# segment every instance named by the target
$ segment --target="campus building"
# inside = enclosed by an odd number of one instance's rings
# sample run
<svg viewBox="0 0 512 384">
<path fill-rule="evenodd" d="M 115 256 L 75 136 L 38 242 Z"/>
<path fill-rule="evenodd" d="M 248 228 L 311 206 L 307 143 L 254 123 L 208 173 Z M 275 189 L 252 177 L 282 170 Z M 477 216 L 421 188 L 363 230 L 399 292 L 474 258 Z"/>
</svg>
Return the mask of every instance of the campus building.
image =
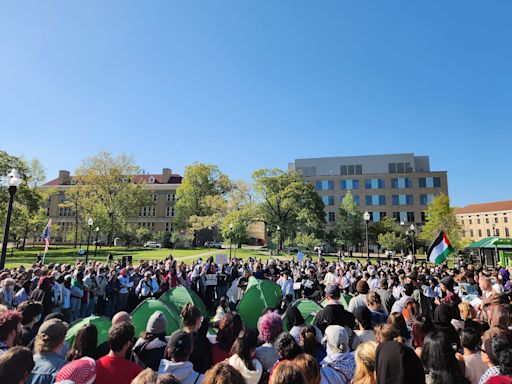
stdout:
<svg viewBox="0 0 512 384">
<path fill-rule="evenodd" d="M 491 202 L 487 203 L 473 204 L 460 208 L 455 209 L 455 214 L 459 223 L 462 227 L 462 233 L 464 238 L 468 238 L 474 241 L 480 240 L 484 238 L 493 236 L 510 238 L 512 231 L 512 200 L 507 201 Z"/>
<path fill-rule="evenodd" d="M 337 218 L 340 203 L 347 192 L 351 192 L 361 212 L 369 211 L 372 221 L 378 222 L 388 215 L 395 218 L 397 222 L 414 223 L 417 227 L 425 224 L 425 210 L 427 206 L 435 196 L 441 193 L 448 195 L 447 171 L 431 171 L 429 156 L 416 156 L 412 153 L 398 154 L 298 159 L 289 164 L 289 169 L 300 171 L 306 180 L 312 183 L 325 204 L 325 213 L 328 227 L 332 228 Z"/>
<path fill-rule="evenodd" d="M 130 218 L 128 221 L 133 227 L 147 227 L 153 232 L 163 231 L 168 232 L 172 232 L 172 225 L 175 214 L 176 191 L 182 181 L 182 176 L 174 173 L 168 168 L 164 168 L 161 174 L 142 174 L 134 176 L 137 182 L 144 182 L 151 194 L 151 204 L 145 207 L 141 208 L 137 215 Z M 42 188 L 54 191 L 49 197 L 47 205 L 47 216 L 51 218 L 53 224 L 59 225 L 63 243 L 67 241 L 74 235 L 75 225 L 75 216 L 73 210 L 69 207 L 61 207 L 66 198 L 65 191 L 75 184 L 76 180 L 69 171 L 61 170 L 58 177 L 44 184 Z M 84 238 L 84 230 L 81 237 Z M 82 225 L 86 227 L 87 223 Z"/>
</svg>

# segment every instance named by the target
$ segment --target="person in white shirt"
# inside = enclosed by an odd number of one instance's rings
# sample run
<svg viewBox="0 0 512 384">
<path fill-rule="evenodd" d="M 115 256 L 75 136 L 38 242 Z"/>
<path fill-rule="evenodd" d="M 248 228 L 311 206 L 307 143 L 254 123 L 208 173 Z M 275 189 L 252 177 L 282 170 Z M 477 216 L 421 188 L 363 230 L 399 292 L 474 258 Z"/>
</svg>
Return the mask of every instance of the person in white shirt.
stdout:
<svg viewBox="0 0 512 384">
<path fill-rule="evenodd" d="M 140 300 L 154 296 L 158 292 L 159 286 L 156 280 L 156 278 L 152 277 L 151 272 L 146 272 L 143 279 L 140 280 L 136 288 L 135 287 L 135 292 L 137 296 Z"/>
<path fill-rule="evenodd" d="M 404 285 L 404 288 L 402 293 L 402 297 L 393 304 L 391 311 L 391 313 L 399 313 L 401 314 L 407 303 L 407 302 L 412 300 L 411 296 L 412 296 L 414 289 L 413 285 L 409 283 L 408 283 Z"/>
<path fill-rule="evenodd" d="M 119 291 L 119 295 L 118 308 L 116 312 L 121 309 L 126 308 L 127 302 L 128 301 L 129 289 L 133 287 L 134 283 L 133 282 L 128 275 L 126 268 L 123 268 L 120 273 L 118 277 L 119 282 L 121 285 L 121 287 Z"/>
<path fill-rule="evenodd" d="M 323 284 L 326 286 L 331 285 L 338 285 L 338 277 L 335 273 L 335 267 L 331 265 L 328 267 L 328 271 L 324 278 Z"/>
<path fill-rule="evenodd" d="M 105 273 L 105 269 L 101 266 L 96 277 L 97 293 L 97 313 L 103 315 L 105 314 L 105 304 L 106 294 L 105 290 L 108 283 L 108 279 Z"/>
</svg>

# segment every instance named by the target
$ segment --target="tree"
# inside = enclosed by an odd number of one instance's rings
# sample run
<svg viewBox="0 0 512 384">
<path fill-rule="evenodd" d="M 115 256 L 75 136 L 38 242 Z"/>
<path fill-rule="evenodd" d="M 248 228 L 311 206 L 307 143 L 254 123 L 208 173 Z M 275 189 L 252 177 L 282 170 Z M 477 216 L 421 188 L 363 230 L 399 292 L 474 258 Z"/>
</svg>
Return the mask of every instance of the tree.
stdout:
<svg viewBox="0 0 512 384">
<path fill-rule="evenodd" d="M 306 234 L 314 234 L 319 237 L 323 236 L 325 221 L 324 205 L 313 185 L 304 180 L 299 172 L 293 171 L 284 172 L 278 169 L 262 169 L 253 173 L 252 177 L 255 183 L 255 189 L 261 201 L 258 207 L 259 215 L 273 233 L 279 233 L 278 247 L 282 248 L 283 240 L 287 237 L 293 240 L 299 231 Z"/>
<path fill-rule="evenodd" d="M 151 239 L 152 235 L 151 231 L 146 227 L 140 227 L 135 230 L 135 236 L 141 245 L 145 243 Z"/>
<path fill-rule="evenodd" d="M 114 157 L 108 152 L 100 152 L 98 155 L 84 159 L 81 165 L 76 171 L 76 184 L 69 189 L 81 189 L 81 191 L 68 192 L 76 195 L 81 209 L 78 213 L 84 222 L 89 216 L 93 218 L 96 225 L 100 226 L 103 232 L 108 233 L 108 243 L 111 244 L 116 233 L 122 231 L 127 218 L 137 214 L 142 206 L 150 204 L 150 194 L 144 182 L 137 177 L 141 170 L 135 163 L 132 157 L 124 154 Z"/>
<path fill-rule="evenodd" d="M 222 224 L 227 208 L 226 202 L 227 194 L 232 190 L 233 186 L 231 182 L 227 176 L 221 172 L 217 166 L 209 164 L 196 163 L 186 167 L 182 183 L 178 188 L 176 195 L 177 199 L 176 206 L 176 228 L 184 230 L 190 230 L 193 234 L 195 244 L 199 238 L 197 236 L 198 232 L 211 228 L 219 228 Z"/>
<path fill-rule="evenodd" d="M 339 211 L 339 218 L 336 224 L 337 239 L 339 244 L 348 247 L 353 247 L 363 242 L 363 225 L 364 221 L 361 213 L 358 209 L 352 194 L 348 191 L 340 204 Z"/>
<path fill-rule="evenodd" d="M 247 233 L 249 225 L 257 220 L 257 212 L 255 204 L 253 202 L 252 190 L 248 184 L 242 181 L 232 183 L 233 187 L 231 191 L 228 193 L 226 205 L 227 212 L 224 218 L 222 226 L 222 234 L 225 239 L 235 242 L 240 248 L 243 242 L 248 238 Z"/>
<path fill-rule="evenodd" d="M 450 207 L 449 197 L 441 193 L 435 197 L 427 207 L 426 212 L 426 222 L 421 231 L 420 238 L 426 241 L 430 244 L 438 235 L 441 231 L 445 232 L 448 238 L 455 249 L 462 249 L 462 231 L 454 213 L 454 209 Z"/>
<path fill-rule="evenodd" d="M 402 233 L 391 232 L 381 233 L 378 236 L 378 241 L 382 248 L 389 251 L 396 251 L 401 250 L 406 248 L 407 246 L 406 240 Z"/>
<path fill-rule="evenodd" d="M 322 239 L 316 237 L 314 233 L 309 234 L 303 233 L 299 232 L 301 233 L 298 233 L 295 239 L 296 244 L 300 247 L 306 250 L 314 250 L 314 248 L 321 245 L 322 243 Z"/>
</svg>

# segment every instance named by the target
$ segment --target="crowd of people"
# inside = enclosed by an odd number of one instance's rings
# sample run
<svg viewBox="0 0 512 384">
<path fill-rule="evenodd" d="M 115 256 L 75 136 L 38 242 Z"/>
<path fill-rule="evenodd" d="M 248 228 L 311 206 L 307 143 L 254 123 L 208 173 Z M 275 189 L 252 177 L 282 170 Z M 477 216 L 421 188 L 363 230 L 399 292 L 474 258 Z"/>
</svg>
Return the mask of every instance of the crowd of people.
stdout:
<svg viewBox="0 0 512 384">
<path fill-rule="evenodd" d="M 362 263 L 306 258 L 300 261 L 279 260 L 233 259 L 226 264 L 216 266 L 213 257 L 188 264 L 170 257 L 161 261 L 141 261 L 138 265 L 116 263 L 78 262 L 74 265 L 49 264 L 7 269 L 0 272 L 0 384 L 51 384 L 55 383 L 96 384 L 222 384 L 292 383 L 331 384 L 421 384 L 512 384 L 511 284 L 512 268 L 499 267 L 486 271 L 474 265 L 459 263 L 450 269 L 447 265 L 413 264 L 406 260 L 383 260 Z M 158 298 L 168 290 L 181 285 L 191 288 L 202 299 L 207 309 L 205 314 L 190 302 L 181 309 L 181 329 L 167 335 L 167 319 L 161 311 L 155 311 L 148 320 L 145 332 L 136 335 L 129 312 L 146 298 Z M 273 281 L 280 286 L 282 297 L 276 306 L 264 310 L 260 315 L 256 330 L 246 326 L 236 309 L 252 277 Z M 98 345 L 99 330 L 92 324 L 82 325 L 70 346 L 65 340 L 69 324 L 92 314 L 104 315 L 112 319 L 107 345 Z M 299 299 L 308 299 L 321 304 L 308 322 L 297 304 Z"/>
</svg>

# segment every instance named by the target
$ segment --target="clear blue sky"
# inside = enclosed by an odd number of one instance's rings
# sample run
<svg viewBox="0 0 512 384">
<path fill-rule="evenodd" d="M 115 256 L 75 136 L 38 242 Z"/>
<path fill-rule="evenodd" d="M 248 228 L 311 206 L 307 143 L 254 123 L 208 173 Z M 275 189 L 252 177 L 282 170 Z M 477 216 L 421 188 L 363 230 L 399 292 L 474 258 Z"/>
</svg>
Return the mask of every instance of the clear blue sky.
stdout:
<svg viewBox="0 0 512 384">
<path fill-rule="evenodd" d="M 1 148 L 14 154 L 41 159 L 51 179 L 59 169 L 74 170 L 82 158 L 102 150 L 131 153 L 146 171 L 159 173 L 164 166 L 181 173 L 185 165 L 195 161 L 214 163 L 235 179 L 250 179 L 251 172 L 262 167 L 284 167 L 295 158 L 406 152 L 430 155 L 432 170 L 448 170 L 450 195 L 455 205 L 512 198 L 511 156 L 512 126 L 512 0 L 486 2 L 469 0 L 303 1 L 294 0 L 172 1 L 30 1 L 0 1 L 0 112 Z"/>
</svg>

